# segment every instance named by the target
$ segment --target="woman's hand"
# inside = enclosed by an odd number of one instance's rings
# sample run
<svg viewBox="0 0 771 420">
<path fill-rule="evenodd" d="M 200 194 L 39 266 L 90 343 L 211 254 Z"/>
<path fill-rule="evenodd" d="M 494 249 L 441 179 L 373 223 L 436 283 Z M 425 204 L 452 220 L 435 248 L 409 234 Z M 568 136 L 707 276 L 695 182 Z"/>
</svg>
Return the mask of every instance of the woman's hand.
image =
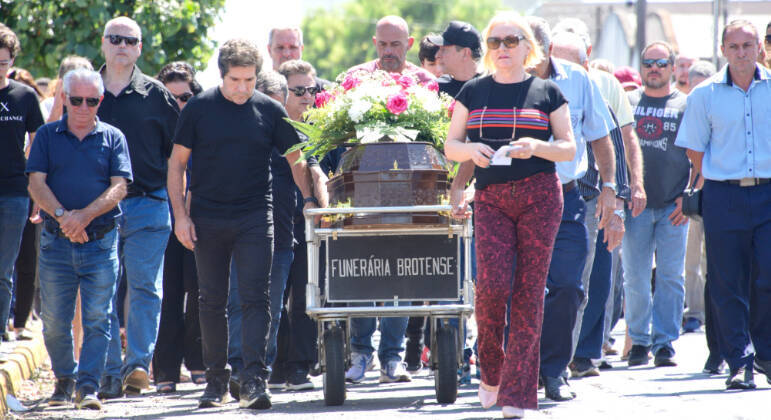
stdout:
<svg viewBox="0 0 771 420">
<path fill-rule="evenodd" d="M 487 168 L 489 166 L 491 157 L 494 155 L 495 151 L 489 146 L 483 143 L 472 142 L 474 143 L 467 143 L 465 144 L 468 149 L 472 161 L 478 166 L 483 168 Z"/>
<path fill-rule="evenodd" d="M 508 153 L 507 152 L 507 157 L 519 159 L 528 159 L 532 157 L 537 147 L 539 140 L 534 139 L 529 137 L 525 137 L 517 140 L 510 143 L 510 149 Z"/>
</svg>

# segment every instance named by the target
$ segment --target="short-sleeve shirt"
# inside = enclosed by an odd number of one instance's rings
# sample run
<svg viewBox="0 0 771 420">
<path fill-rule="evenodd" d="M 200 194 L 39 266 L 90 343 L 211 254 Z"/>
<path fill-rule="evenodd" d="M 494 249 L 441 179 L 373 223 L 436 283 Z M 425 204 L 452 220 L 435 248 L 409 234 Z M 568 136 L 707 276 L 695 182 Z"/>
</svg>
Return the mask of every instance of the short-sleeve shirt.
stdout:
<svg viewBox="0 0 771 420">
<path fill-rule="evenodd" d="M 174 140 L 178 144 L 192 150 L 192 168 L 190 188 L 192 194 L 191 213 L 192 217 L 217 218 L 215 219 L 241 217 L 262 209 L 272 209 L 270 159 L 274 147 L 282 154 L 299 141 L 296 131 L 284 118 L 288 116 L 283 107 L 276 101 L 257 91 L 243 104 L 237 104 L 225 98 L 217 86 L 196 96 L 186 105 L 181 114 Z"/>
<path fill-rule="evenodd" d="M 455 79 L 449 75 L 443 75 L 436 80 L 439 86 L 439 91 L 445 93 L 454 98 L 455 98 L 460 91 L 463 86 L 467 81 L 462 81 Z M 478 74 L 473 77 L 477 77 L 480 75 Z"/>
<path fill-rule="evenodd" d="M 410 74 L 415 76 L 420 84 L 425 84 L 436 79 L 430 72 L 409 62 L 405 62 L 405 67 L 401 74 Z M 362 71 L 373 72 L 377 70 L 382 70 L 378 59 L 355 66 L 348 70 L 347 73 L 351 73 L 357 71 Z"/>
<path fill-rule="evenodd" d="M 597 86 L 602 96 L 610 107 L 615 115 L 619 128 L 634 123 L 634 118 L 631 106 L 627 95 L 619 81 L 611 74 L 602 70 L 590 69 L 588 72 L 590 78 Z"/>
<path fill-rule="evenodd" d="M 25 175 L 25 137 L 26 133 L 36 132 L 44 123 L 37 97 L 32 89 L 25 85 L 8 79 L 9 85 L 0 90 L 0 196 L 27 196 L 27 179 Z"/>
<path fill-rule="evenodd" d="M 81 140 L 67 129 L 67 116 L 65 114 L 61 120 L 44 125 L 38 130 L 30 152 L 26 173 L 38 172 L 46 174 L 46 183 L 65 210 L 83 209 L 99 197 L 111 184 L 111 177 L 123 177 L 130 183 L 132 179 L 131 163 L 125 137 L 121 131 L 111 125 L 98 121 L 94 129 Z M 93 227 L 106 225 L 121 214 L 120 205 L 94 219 L 89 226 Z M 48 218 L 52 216 L 43 214 Z"/>
<path fill-rule="evenodd" d="M 514 138 L 530 137 L 548 142 L 552 134 L 550 120 L 550 114 L 567 102 L 560 90 L 554 82 L 533 77 L 519 83 L 503 84 L 495 82 L 492 76 L 474 78 L 465 84 L 456 97 L 457 101 L 464 105 L 469 111 L 466 127 L 466 133 L 471 142 L 481 142 L 496 150 L 510 143 L 514 129 L 514 115 L 516 111 L 516 128 Z M 505 166 L 491 165 L 486 168 L 475 167 L 476 188 L 481 189 L 490 184 L 503 183 L 528 177 L 541 172 L 555 172 L 554 162 L 538 157 L 532 157 L 528 159 L 512 159 L 511 165 Z"/>
<path fill-rule="evenodd" d="M 143 74 L 138 67 L 134 66 L 130 82 L 117 96 L 108 91 L 104 92 L 104 97 L 97 114 L 101 120 L 120 129 L 126 137 L 133 166 L 135 181 L 129 188 L 129 193 L 136 192 L 148 193 L 166 187 L 167 162 L 171 152 L 173 136 L 179 113 L 179 108 L 174 98 L 160 82 Z M 104 66 L 99 72 L 104 72 Z"/>
<path fill-rule="evenodd" d="M 644 186 L 647 197 L 647 208 L 665 208 L 682 194 L 688 183 L 690 172 L 690 163 L 684 148 L 675 145 L 677 134 L 686 106 L 687 96 L 674 88 L 670 95 L 663 97 L 651 97 L 644 94 L 642 90 L 637 90 L 629 94 L 630 102 L 634 109 L 636 124 L 635 128 L 642 152 L 644 167 Z"/>
</svg>

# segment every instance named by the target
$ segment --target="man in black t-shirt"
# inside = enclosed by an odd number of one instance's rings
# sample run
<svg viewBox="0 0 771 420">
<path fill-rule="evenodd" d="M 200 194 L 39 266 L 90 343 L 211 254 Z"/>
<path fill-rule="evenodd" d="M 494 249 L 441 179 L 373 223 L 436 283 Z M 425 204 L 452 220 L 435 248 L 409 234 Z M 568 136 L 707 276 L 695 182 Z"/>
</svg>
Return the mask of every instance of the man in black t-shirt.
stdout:
<svg viewBox="0 0 771 420">
<path fill-rule="evenodd" d="M 440 88 L 440 92 L 444 92 L 453 97 L 456 96 L 465 82 L 479 75 L 478 70 L 478 65 L 482 56 L 481 35 L 473 26 L 465 22 L 451 21 L 441 36 L 429 37 L 429 41 L 441 47 L 435 56 L 443 67 L 445 75 L 437 79 Z"/>
<path fill-rule="evenodd" d="M 10 307 L 14 264 L 18 255 L 23 230 L 28 213 L 29 200 L 27 190 L 27 179 L 24 172 L 26 163 L 25 158 L 25 136 L 29 134 L 29 144 L 33 141 L 36 130 L 44 123 L 37 98 L 33 90 L 23 84 L 8 79 L 6 75 L 20 49 L 16 34 L 4 27 L 0 32 L 0 326 L 6 326 Z"/>
<path fill-rule="evenodd" d="M 278 102 L 254 90 L 262 59 L 256 46 L 250 41 L 235 39 L 225 43 L 219 50 L 218 64 L 223 80 L 220 86 L 207 90 L 190 101 L 181 115 L 175 136 L 175 143 L 169 163 L 168 187 L 175 218 L 175 233 L 182 244 L 195 252 L 199 278 L 202 343 L 207 386 L 199 402 L 199 407 L 219 406 L 227 400 L 230 371 L 227 365 L 228 332 L 225 311 L 228 295 L 228 277 L 231 258 L 236 268 L 242 315 L 242 353 L 244 367 L 240 374 L 240 407 L 266 409 L 272 407 L 265 381 L 270 370 L 264 364 L 270 321 L 269 280 L 273 249 L 273 235 L 270 158 L 274 146 L 282 154 L 299 141 L 297 133 L 285 119 L 288 114 Z M 310 197 L 309 174 L 305 161 L 290 166 L 294 180 L 306 199 Z M 189 213 L 184 204 L 183 174 L 192 152 L 191 188 L 192 198 Z M 297 162 L 302 152 L 298 150 L 287 155 L 288 162 Z M 310 200 L 306 200 L 305 208 L 316 207 Z"/>
</svg>

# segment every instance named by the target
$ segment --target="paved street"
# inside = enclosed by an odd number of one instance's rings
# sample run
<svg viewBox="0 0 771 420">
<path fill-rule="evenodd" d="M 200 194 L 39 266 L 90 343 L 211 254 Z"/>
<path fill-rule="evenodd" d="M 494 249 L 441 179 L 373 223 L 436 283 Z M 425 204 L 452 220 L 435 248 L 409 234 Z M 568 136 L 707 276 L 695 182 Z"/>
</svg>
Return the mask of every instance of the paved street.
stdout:
<svg viewBox="0 0 771 420">
<path fill-rule="evenodd" d="M 610 358 L 614 368 L 603 372 L 600 377 L 570 381 L 579 398 L 571 402 L 555 403 L 547 400 L 539 393 L 540 410 L 527 412 L 528 419 L 721 419 L 771 419 L 771 387 L 763 375 L 756 375 L 757 390 L 749 392 L 727 392 L 724 385 L 725 375 L 711 377 L 700 373 L 707 355 L 703 332 L 683 335 L 675 345 L 679 366 L 671 368 L 655 368 L 651 365 L 630 369 L 616 357 Z M 203 387 L 187 383 L 181 384 L 178 393 L 162 397 L 152 392 L 143 397 L 107 402 L 101 412 L 80 411 L 62 408 L 47 408 L 44 403 L 18 417 L 28 419 L 61 418 L 91 419 L 100 418 L 205 418 L 234 419 L 251 417 L 257 413 L 261 419 L 277 419 L 294 418 L 315 419 L 410 418 L 473 419 L 500 418 L 500 410 L 483 410 L 476 399 L 477 382 L 460 388 L 458 401 L 452 405 L 437 405 L 434 393 L 433 376 L 419 375 L 410 383 L 377 385 L 378 372 L 372 371 L 363 384 L 348 386 L 347 402 L 341 407 L 326 407 L 323 402 L 321 377 L 314 378 L 315 390 L 297 393 L 277 392 L 273 394 L 273 410 L 261 412 L 240 410 L 234 401 L 219 409 L 195 409 Z M 38 382 L 26 385 L 37 389 L 38 396 L 49 396 L 51 391 L 50 372 L 43 371 Z M 620 327 L 616 331 L 618 349 L 623 341 Z M 26 405 L 34 405 L 35 401 L 21 399 Z"/>
</svg>

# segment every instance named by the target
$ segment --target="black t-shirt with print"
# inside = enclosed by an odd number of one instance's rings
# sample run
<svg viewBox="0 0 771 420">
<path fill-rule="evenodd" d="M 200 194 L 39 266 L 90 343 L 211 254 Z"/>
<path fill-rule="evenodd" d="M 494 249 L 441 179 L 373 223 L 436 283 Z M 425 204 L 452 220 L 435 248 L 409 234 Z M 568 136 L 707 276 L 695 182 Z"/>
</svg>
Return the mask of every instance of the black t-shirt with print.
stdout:
<svg viewBox="0 0 771 420">
<path fill-rule="evenodd" d="M 482 142 L 497 150 L 511 141 L 514 124 L 514 111 L 516 107 L 516 130 L 514 138 L 530 137 L 548 142 L 551 135 L 550 114 L 567 102 L 560 90 L 553 81 L 532 77 L 518 83 L 502 84 L 495 82 L 491 76 L 477 78 L 467 82 L 455 98 L 470 111 L 466 125 L 467 135 L 471 142 Z M 511 164 L 507 166 L 491 165 L 487 168 L 475 167 L 476 188 L 481 189 L 490 184 L 501 183 L 525 178 L 541 172 L 555 172 L 555 162 L 537 157 L 526 159 L 512 159 Z"/>
<path fill-rule="evenodd" d="M 44 123 L 37 97 L 32 89 L 14 80 L 8 80 L 9 85 L 0 90 L 0 195 L 27 196 L 27 179 L 25 175 L 25 169 L 26 163 L 24 150 L 26 133 L 36 131 Z"/>
<path fill-rule="evenodd" d="M 298 135 L 292 126 L 283 119 L 288 116 L 283 107 L 276 101 L 257 91 L 243 104 L 237 104 L 223 97 L 218 86 L 207 90 L 193 98 L 182 111 L 178 124 L 174 142 L 192 150 L 192 168 L 190 188 L 193 195 L 190 214 L 195 217 L 214 218 L 235 218 L 244 216 L 256 210 L 271 209 L 271 182 L 270 159 L 274 146 L 282 155 L 290 147 L 299 141 Z"/>
</svg>

